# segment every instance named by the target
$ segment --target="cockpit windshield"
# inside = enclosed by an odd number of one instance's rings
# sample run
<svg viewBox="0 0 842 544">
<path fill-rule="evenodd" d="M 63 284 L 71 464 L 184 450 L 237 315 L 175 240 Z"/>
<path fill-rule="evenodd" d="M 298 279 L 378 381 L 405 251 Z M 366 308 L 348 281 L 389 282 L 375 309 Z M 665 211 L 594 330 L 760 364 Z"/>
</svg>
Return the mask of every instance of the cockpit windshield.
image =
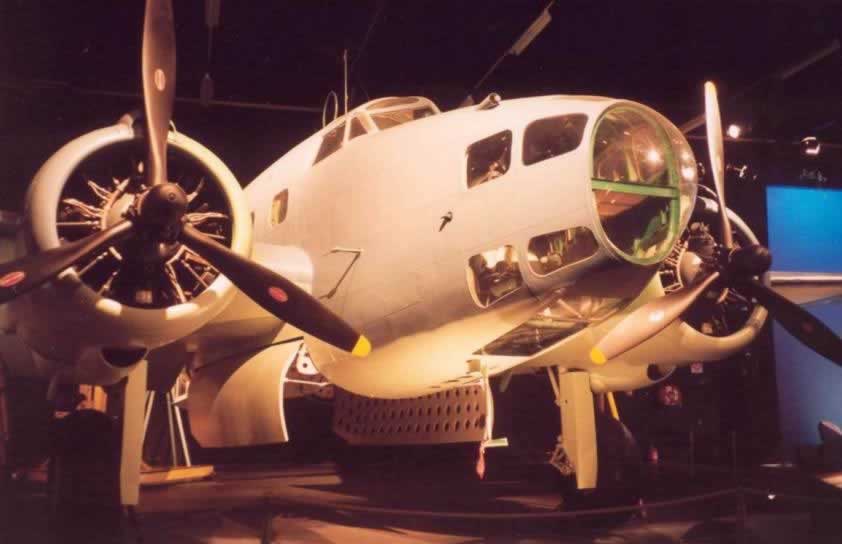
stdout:
<svg viewBox="0 0 842 544">
<path fill-rule="evenodd" d="M 427 98 L 417 97 L 392 97 L 373 100 L 355 109 L 328 125 L 329 131 L 324 134 L 322 142 L 314 160 L 314 165 L 338 151 L 351 140 L 364 135 L 385 130 L 419 119 L 441 113 L 436 105 Z M 346 118 L 351 118 L 351 123 L 346 123 Z"/>
<path fill-rule="evenodd" d="M 420 108 L 413 108 L 393 110 L 380 113 L 372 113 L 371 117 L 378 129 L 382 131 L 404 123 L 432 115 L 436 113 L 429 107 L 424 107 Z"/>
</svg>

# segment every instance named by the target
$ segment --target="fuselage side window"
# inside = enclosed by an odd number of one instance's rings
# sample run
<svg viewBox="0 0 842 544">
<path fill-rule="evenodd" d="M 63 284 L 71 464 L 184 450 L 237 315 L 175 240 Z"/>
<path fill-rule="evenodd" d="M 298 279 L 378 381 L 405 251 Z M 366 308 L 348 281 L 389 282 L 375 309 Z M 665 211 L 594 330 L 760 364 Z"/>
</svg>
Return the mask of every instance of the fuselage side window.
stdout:
<svg viewBox="0 0 842 544">
<path fill-rule="evenodd" d="M 467 188 L 472 188 L 504 175 L 508 171 L 511 161 L 512 131 L 506 130 L 478 141 L 470 145 L 467 150 Z"/>
<path fill-rule="evenodd" d="M 529 165 L 567 153 L 574 150 L 581 144 L 587 119 L 586 114 L 567 114 L 534 121 L 528 125 L 524 133 L 523 154 L 523 164 Z"/>
<path fill-rule="evenodd" d="M 528 250 L 528 261 L 530 269 L 536 274 L 544 276 L 576 262 L 584 260 L 595 254 L 598 249 L 598 244 L 593 234 L 588 228 L 583 226 L 553 232 L 532 238 L 529 243 Z"/>
<path fill-rule="evenodd" d="M 344 136 L 345 123 L 344 122 L 325 134 L 313 164 L 315 164 L 319 162 L 341 148 Z"/>
<path fill-rule="evenodd" d="M 287 215 L 289 198 L 288 197 L 288 189 L 284 189 L 273 198 L 271 210 L 270 222 L 272 226 L 276 226 L 282 223 L 285 219 Z"/>
<path fill-rule="evenodd" d="M 469 288 L 476 302 L 483 307 L 487 307 L 509 294 L 520 288 L 524 283 L 519 269 L 516 251 L 511 245 L 506 245 L 474 255 L 469 258 L 467 270 Z"/>
</svg>

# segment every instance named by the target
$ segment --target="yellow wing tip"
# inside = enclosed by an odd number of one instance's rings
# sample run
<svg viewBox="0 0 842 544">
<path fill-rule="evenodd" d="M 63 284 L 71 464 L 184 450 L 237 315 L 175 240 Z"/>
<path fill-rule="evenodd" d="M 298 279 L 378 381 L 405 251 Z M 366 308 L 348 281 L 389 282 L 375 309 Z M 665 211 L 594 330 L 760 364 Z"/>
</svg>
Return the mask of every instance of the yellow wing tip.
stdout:
<svg viewBox="0 0 842 544">
<path fill-rule="evenodd" d="M 352 351 L 352 355 L 358 357 L 366 357 L 371 351 L 371 343 L 366 337 L 361 335 L 359 338 Z"/>
<path fill-rule="evenodd" d="M 607 359 L 604 353 L 598 348 L 594 347 L 590 352 L 589 356 L 593 364 L 602 365 L 606 363 Z"/>
</svg>

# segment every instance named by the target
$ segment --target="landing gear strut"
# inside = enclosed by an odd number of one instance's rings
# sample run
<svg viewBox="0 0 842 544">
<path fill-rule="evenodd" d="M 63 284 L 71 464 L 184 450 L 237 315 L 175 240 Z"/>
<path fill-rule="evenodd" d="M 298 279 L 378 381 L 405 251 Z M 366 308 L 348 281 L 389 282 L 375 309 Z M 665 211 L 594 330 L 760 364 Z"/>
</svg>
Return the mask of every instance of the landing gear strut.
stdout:
<svg viewBox="0 0 842 544">
<path fill-rule="evenodd" d="M 91 531 L 96 531 L 97 536 L 115 536 L 121 533 L 124 507 L 130 511 L 138 504 L 147 370 L 147 361 L 141 361 L 129 374 L 121 388 L 122 416 L 120 426 L 106 413 L 95 410 L 78 410 L 63 418 L 55 421 L 52 450 L 48 471 L 48 488 L 51 512 L 56 530 L 69 537 L 83 539 L 92 536 Z"/>
<path fill-rule="evenodd" d="M 547 370 L 561 417 L 561 430 L 556 447 L 548 462 L 567 478 L 575 474 L 575 492 L 571 494 L 573 507 L 593 507 L 634 503 L 639 497 L 642 460 L 635 440 L 626 427 L 617 419 L 609 415 L 597 413 L 594 407 L 594 396 L 591 389 L 589 375 L 585 372 L 568 371 L 560 368 L 548 368 Z"/>
</svg>

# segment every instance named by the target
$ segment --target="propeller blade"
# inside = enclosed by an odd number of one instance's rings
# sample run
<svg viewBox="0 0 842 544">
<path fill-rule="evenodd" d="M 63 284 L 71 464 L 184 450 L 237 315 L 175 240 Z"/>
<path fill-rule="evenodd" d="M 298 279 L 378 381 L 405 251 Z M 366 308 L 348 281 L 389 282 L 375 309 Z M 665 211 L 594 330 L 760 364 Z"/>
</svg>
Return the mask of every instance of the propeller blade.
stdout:
<svg viewBox="0 0 842 544">
<path fill-rule="evenodd" d="M 372 350 L 368 339 L 356 331 L 343 320 L 328 309 L 312 296 L 288 280 L 265 267 L 243 258 L 217 242 L 207 237 L 189 224 L 184 224 L 181 236 L 181 241 L 208 261 L 237 286 L 244 293 L 270 313 L 304 331 L 356 356 L 364 357 Z"/>
<path fill-rule="evenodd" d="M 707 134 L 707 139 L 712 171 L 718 200 L 723 245 L 728 249 L 733 248 L 733 239 L 725 202 L 724 165 L 724 149 L 722 131 L 722 126 L 716 88 L 713 82 L 706 82 L 704 87 L 705 93 L 705 114 Z"/>
<path fill-rule="evenodd" d="M 5 303 L 33 289 L 57 276 L 61 272 L 87 257 L 99 253 L 105 248 L 123 239 L 132 232 L 133 224 L 126 219 L 105 230 L 68 244 L 43 252 L 0 264 L 0 304 Z"/>
<path fill-rule="evenodd" d="M 590 359 L 595 364 L 603 364 L 609 360 L 635 347 L 660 332 L 668 326 L 693 304 L 698 297 L 720 276 L 720 272 L 713 272 L 701 281 L 692 286 L 658 298 L 634 310 L 604 336 L 590 352 Z"/>
<path fill-rule="evenodd" d="M 739 283 L 739 288 L 754 298 L 791 334 L 809 348 L 838 365 L 842 366 L 842 340 L 825 324 L 803 308 L 764 285 L 756 279 L 750 279 Z"/>
<path fill-rule="evenodd" d="M 167 182 L 166 148 L 169 125 L 172 114 L 175 91 L 175 36 L 171 0 L 147 0 L 143 34 L 142 57 L 142 75 L 144 106 L 147 128 L 148 158 L 146 169 L 146 179 L 149 186 Z"/>
</svg>

